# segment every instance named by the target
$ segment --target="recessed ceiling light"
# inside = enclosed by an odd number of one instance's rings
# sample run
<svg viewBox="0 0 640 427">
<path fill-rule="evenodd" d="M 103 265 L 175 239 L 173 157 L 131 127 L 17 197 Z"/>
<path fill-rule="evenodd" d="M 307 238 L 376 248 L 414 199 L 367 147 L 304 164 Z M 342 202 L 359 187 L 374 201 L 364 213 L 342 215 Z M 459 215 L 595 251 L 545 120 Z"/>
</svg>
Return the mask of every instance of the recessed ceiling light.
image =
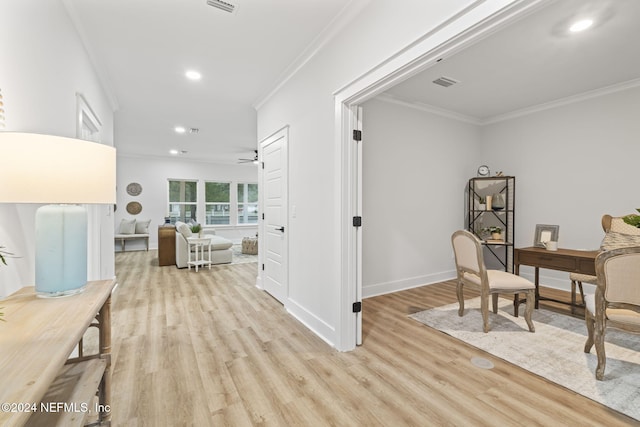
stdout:
<svg viewBox="0 0 640 427">
<path fill-rule="evenodd" d="M 202 76 L 200 75 L 202 74 L 194 70 L 190 70 L 185 73 L 185 75 L 186 77 L 191 80 L 200 80 Z"/>
<path fill-rule="evenodd" d="M 170 150 L 169 153 L 173 155 L 177 155 L 179 153 L 178 150 L 174 149 Z"/>
<path fill-rule="evenodd" d="M 589 19 L 585 19 L 576 22 L 571 25 L 569 29 L 572 32 L 578 32 L 583 31 L 587 29 L 593 25 L 593 20 Z"/>
<path fill-rule="evenodd" d="M 180 126 L 176 126 L 174 129 L 176 133 L 180 133 L 181 134 L 186 132 L 186 129 L 184 127 Z"/>
</svg>

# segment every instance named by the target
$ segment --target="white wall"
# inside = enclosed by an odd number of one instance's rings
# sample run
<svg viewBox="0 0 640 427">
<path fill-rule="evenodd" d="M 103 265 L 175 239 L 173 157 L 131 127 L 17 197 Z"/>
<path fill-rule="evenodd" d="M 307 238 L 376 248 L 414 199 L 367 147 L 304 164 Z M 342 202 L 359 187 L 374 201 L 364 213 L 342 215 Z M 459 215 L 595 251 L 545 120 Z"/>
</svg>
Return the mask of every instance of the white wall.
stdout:
<svg viewBox="0 0 640 427">
<path fill-rule="evenodd" d="M 516 175 L 516 247 L 532 246 L 536 224 L 559 224 L 559 246 L 580 249 L 598 249 L 603 236 L 600 221 L 603 214 L 618 216 L 634 212 L 640 205 L 640 193 L 638 189 L 638 160 L 640 156 L 640 122 L 637 115 L 640 110 L 640 87 L 544 111 L 483 127 L 481 134 L 482 151 L 489 159 L 492 170 L 503 170 L 507 174 Z M 567 274 L 541 269 L 541 284 L 558 287 L 568 288 Z M 522 268 L 523 273 L 532 274 L 527 268 Z"/>
<path fill-rule="evenodd" d="M 76 92 L 82 93 L 102 122 L 102 142 L 113 145 L 113 112 L 80 40 L 61 2 L 57 0 L 46 1 L 36 0 L 3 0 L 0 5 L 0 86 L 4 98 L 5 120 L 5 130 L 40 133 L 71 137 L 76 137 Z M 20 257 L 7 260 L 10 266 L 0 266 L 0 296 L 5 296 L 24 286 L 33 285 L 35 276 L 34 267 L 34 226 L 36 205 L 0 204 L 0 244 Z"/>
<path fill-rule="evenodd" d="M 157 249 L 157 227 L 163 223 L 168 211 L 168 186 L 167 181 L 171 179 L 198 180 L 198 195 L 204 195 L 204 182 L 209 181 L 258 183 L 258 170 L 256 165 L 251 164 L 229 165 L 208 163 L 179 159 L 145 158 L 119 155 L 117 165 L 117 208 L 115 218 L 115 224 L 116 230 L 123 218 L 151 219 L 150 230 L 150 248 Z M 230 239 L 236 243 L 240 242 L 242 237 L 254 236 L 257 231 L 257 225 L 249 225 L 227 226 L 219 225 L 214 227 L 217 234 Z M 126 212 L 126 205 L 133 201 L 138 201 L 142 206 L 142 210 L 139 214 L 134 216 Z M 133 182 L 139 183 L 142 187 L 142 193 L 137 196 L 130 196 L 126 191 L 127 185 Z M 145 248 L 145 244 L 141 241 L 132 240 L 126 243 L 126 250 L 140 250 Z M 200 203 L 197 209 L 197 215 L 204 215 L 204 200 L 200 199 Z M 199 221 L 204 225 L 204 217 L 199 217 Z M 121 250 L 118 243 L 116 249 Z"/>
<path fill-rule="evenodd" d="M 287 310 L 331 344 L 337 345 L 340 338 L 341 235 L 340 216 L 341 158 L 335 148 L 334 131 L 334 102 L 333 93 L 380 64 L 428 32 L 472 1 L 424 1 L 418 0 L 395 2 L 372 0 L 358 15 L 356 19 L 330 42 L 294 76 L 280 87 L 274 95 L 258 108 L 258 139 L 262 140 L 277 130 L 289 124 L 289 206 L 296 205 L 296 218 L 289 218 L 289 295 L 284 303 Z"/>
<path fill-rule="evenodd" d="M 442 117 L 423 111 L 376 99 L 364 103 L 363 144 L 363 298 L 449 279 L 455 275 L 450 239 L 452 232 L 465 226 L 465 187 L 476 168 L 479 155 L 479 131 L 477 126 Z"/>
</svg>

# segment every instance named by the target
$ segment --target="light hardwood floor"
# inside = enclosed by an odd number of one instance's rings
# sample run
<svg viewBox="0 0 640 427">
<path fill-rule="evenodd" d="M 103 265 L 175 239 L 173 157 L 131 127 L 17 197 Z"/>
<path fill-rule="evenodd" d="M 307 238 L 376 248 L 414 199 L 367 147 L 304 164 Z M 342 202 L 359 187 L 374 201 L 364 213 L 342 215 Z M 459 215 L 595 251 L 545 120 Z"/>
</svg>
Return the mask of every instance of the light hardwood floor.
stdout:
<svg viewBox="0 0 640 427">
<path fill-rule="evenodd" d="M 456 301 L 452 281 L 365 300 L 363 304 L 364 345 L 351 352 L 337 352 L 285 312 L 282 306 L 269 295 L 255 288 L 256 263 L 207 268 L 197 272 L 157 266 L 156 251 L 116 253 L 116 271 L 119 285 L 113 296 L 113 357 L 112 410 L 114 426 L 436 426 L 518 426 L 529 425 L 606 426 L 637 425 L 635 421 L 590 400 L 407 318 L 407 314 Z M 477 368 L 470 363 L 471 357 L 486 357 L 496 365 L 491 371 Z"/>
</svg>

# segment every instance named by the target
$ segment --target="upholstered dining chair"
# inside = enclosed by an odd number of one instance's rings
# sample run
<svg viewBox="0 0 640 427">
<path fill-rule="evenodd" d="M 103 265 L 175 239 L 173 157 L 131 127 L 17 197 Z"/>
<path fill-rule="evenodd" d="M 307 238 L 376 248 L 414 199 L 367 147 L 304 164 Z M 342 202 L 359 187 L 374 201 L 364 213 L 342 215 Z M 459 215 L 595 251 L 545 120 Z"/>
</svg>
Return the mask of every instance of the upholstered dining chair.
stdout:
<svg viewBox="0 0 640 427">
<path fill-rule="evenodd" d="M 631 247 L 640 245 L 640 228 L 628 224 L 624 222 L 623 217 L 613 217 L 610 215 L 604 214 L 601 221 L 605 236 L 602 242 L 600 249 L 604 251 L 616 249 L 623 247 Z M 580 291 L 583 307 L 585 303 L 585 295 L 583 289 L 583 283 L 587 283 L 597 285 L 597 277 L 595 276 L 574 273 L 570 273 L 572 305 L 572 314 L 576 305 L 576 285 Z"/>
<path fill-rule="evenodd" d="M 597 380 L 603 380 L 606 362 L 605 343 L 605 332 L 607 327 L 611 327 L 640 334 L 640 247 L 628 247 L 602 252 L 596 258 L 597 285 L 595 294 L 587 295 L 586 302 L 585 319 L 588 333 L 588 337 L 584 347 L 584 352 L 588 354 L 595 343 L 598 363 L 595 374 Z"/>
<path fill-rule="evenodd" d="M 463 290 L 464 286 L 470 286 L 479 289 L 481 294 L 481 312 L 483 320 L 483 332 L 489 332 L 489 295 L 492 296 L 493 313 L 497 313 L 498 294 L 515 294 L 526 293 L 525 320 L 531 333 L 535 331 L 531 318 L 535 303 L 535 284 L 521 277 L 511 273 L 499 270 L 488 270 L 485 265 L 483 255 L 482 245 L 479 239 L 473 234 L 465 230 L 458 230 L 452 234 L 452 243 L 454 251 L 457 274 L 457 295 L 459 303 L 458 316 L 464 316 L 464 299 Z"/>
<path fill-rule="evenodd" d="M 597 284 L 597 277 L 591 275 L 576 273 L 570 273 L 571 289 L 571 307 L 572 315 L 575 311 L 576 303 L 576 288 L 578 288 L 581 296 L 582 307 L 584 307 L 585 303 L 585 296 L 583 287 L 583 283 L 595 285 Z M 605 214 L 600 221 L 604 232 L 606 233 L 610 230 L 613 218 L 611 215 Z M 616 223 L 623 220 L 621 218 L 617 218 Z"/>
</svg>

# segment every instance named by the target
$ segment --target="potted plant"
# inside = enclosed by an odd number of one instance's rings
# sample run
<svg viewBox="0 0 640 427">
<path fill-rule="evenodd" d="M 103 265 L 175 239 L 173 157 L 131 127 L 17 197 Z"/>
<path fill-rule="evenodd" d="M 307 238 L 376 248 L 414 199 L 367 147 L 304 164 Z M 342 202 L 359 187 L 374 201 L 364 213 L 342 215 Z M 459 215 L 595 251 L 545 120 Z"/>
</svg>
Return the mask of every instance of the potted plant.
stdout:
<svg viewBox="0 0 640 427">
<path fill-rule="evenodd" d="M 491 227 L 487 227 L 482 230 L 486 233 L 490 233 L 493 240 L 503 240 L 502 237 L 502 228 L 497 226 L 489 226 Z"/>
<path fill-rule="evenodd" d="M 640 228 L 640 215 L 634 214 L 630 214 L 623 217 L 623 221 L 628 224 L 633 226 L 636 227 Z M 637 211 L 640 212 L 640 208 L 637 209 Z"/>
<path fill-rule="evenodd" d="M 200 224 L 193 224 L 191 227 L 191 232 L 201 237 L 201 235 L 202 229 Z"/>
</svg>

